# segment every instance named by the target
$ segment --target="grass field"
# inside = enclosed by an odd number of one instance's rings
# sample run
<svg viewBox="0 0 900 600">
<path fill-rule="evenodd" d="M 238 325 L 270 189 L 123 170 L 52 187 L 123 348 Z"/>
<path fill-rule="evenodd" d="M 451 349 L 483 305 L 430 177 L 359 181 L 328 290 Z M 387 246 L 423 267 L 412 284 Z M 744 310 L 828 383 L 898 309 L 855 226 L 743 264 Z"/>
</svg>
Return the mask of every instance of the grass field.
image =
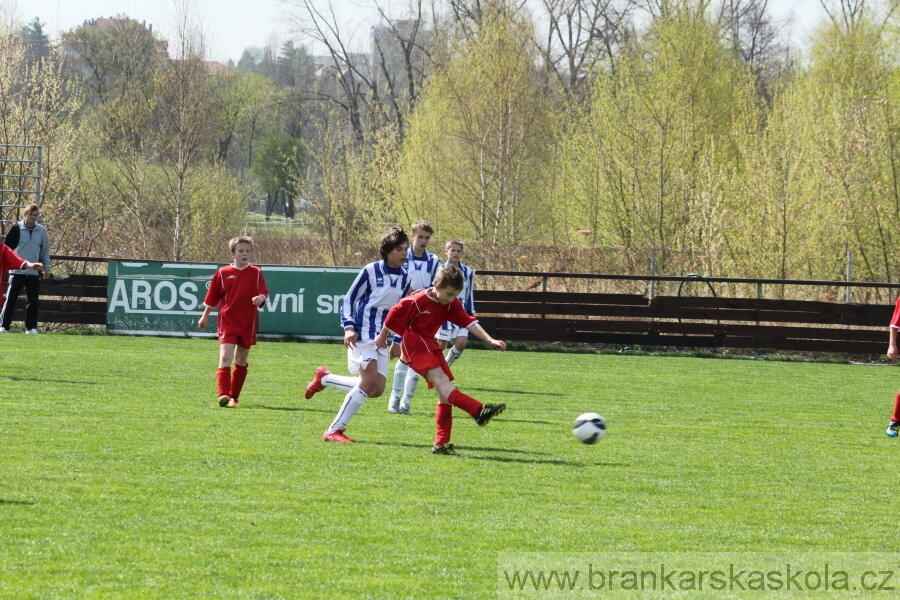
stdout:
<svg viewBox="0 0 900 600">
<path fill-rule="evenodd" d="M 0 598 L 493 598 L 498 596 L 498 557 L 502 553 L 683 552 L 893 552 L 898 548 L 892 480 L 900 442 L 883 435 L 900 375 L 893 367 L 662 357 L 467 351 L 454 368 L 460 388 L 485 402 L 506 402 L 510 409 L 483 429 L 457 411 L 453 439 L 463 457 L 432 456 L 434 395 L 421 386 L 411 416 L 387 415 L 385 398 L 368 400 L 347 431 L 358 444 L 325 444 L 320 438 L 343 398 L 333 389 L 303 400 L 303 387 L 320 363 L 344 373 L 345 358 L 342 345 L 263 342 L 253 350 L 241 409 L 220 409 L 215 403 L 216 341 L 92 336 L 8 334 L 0 340 Z M 570 432 L 575 415 L 597 411 L 608 419 L 610 434 L 596 446 L 579 445 Z"/>
</svg>

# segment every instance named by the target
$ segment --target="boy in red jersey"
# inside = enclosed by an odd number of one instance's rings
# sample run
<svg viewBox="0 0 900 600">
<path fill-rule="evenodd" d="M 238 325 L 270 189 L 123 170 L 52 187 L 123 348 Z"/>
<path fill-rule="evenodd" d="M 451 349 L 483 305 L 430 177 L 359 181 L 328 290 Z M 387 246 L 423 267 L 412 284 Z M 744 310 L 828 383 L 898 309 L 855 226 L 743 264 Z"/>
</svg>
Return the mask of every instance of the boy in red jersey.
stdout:
<svg viewBox="0 0 900 600">
<path fill-rule="evenodd" d="M 429 388 L 435 387 L 439 400 L 436 410 L 436 437 L 432 452 L 436 454 L 458 455 L 450 442 L 452 423 L 452 407 L 456 406 L 470 414 L 479 425 L 485 425 L 491 418 L 505 410 L 505 404 L 485 405 L 456 389 L 451 382 L 453 377 L 442 351 L 434 336 L 443 323 L 449 321 L 458 326 L 463 327 L 498 350 L 505 351 L 505 342 L 493 339 L 477 322 L 475 318 L 467 314 L 457 296 L 462 292 L 464 279 L 461 270 L 448 266 L 439 271 L 431 287 L 413 294 L 403 299 L 388 312 L 383 328 L 376 341 L 377 347 L 384 347 L 390 331 L 402 337 L 401 347 L 402 359 L 417 373 L 426 378 Z"/>
<path fill-rule="evenodd" d="M 253 241 L 249 236 L 240 236 L 229 240 L 229 248 L 235 263 L 221 268 L 214 274 L 204 301 L 204 311 L 198 323 L 199 330 L 205 329 L 211 312 L 216 306 L 220 306 L 217 321 L 217 330 L 220 346 L 220 360 L 216 378 L 220 407 L 234 407 L 239 405 L 239 396 L 247 375 L 248 357 L 251 346 L 255 345 L 258 326 L 258 308 L 267 301 L 268 291 L 260 269 L 251 264 Z M 234 361 L 234 373 L 230 370 Z"/>
<path fill-rule="evenodd" d="M 5 282 L 7 276 L 7 272 L 13 270 L 23 270 L 32 269 L 42 273 L 44 268 L 42 263 L 33 263 L 24 259 L 17 254 L 5 244 L 0 244 L 0 306 L 3 306 Z"/>
<path fill-rule="evenodd" d="M 900 328 L 900 298 L 895 302 L 895 306 L 889 327 L 889 346 L 887 352 L 888 358 L 892 361 L 896 361 L 898 357 L 897 333 Z M 898 392 L 895 398 L 892 417 L 886 432 L 887 436 L 892 437 L 897 437 L 900 430 L 900 392 Z"/>
</svg>

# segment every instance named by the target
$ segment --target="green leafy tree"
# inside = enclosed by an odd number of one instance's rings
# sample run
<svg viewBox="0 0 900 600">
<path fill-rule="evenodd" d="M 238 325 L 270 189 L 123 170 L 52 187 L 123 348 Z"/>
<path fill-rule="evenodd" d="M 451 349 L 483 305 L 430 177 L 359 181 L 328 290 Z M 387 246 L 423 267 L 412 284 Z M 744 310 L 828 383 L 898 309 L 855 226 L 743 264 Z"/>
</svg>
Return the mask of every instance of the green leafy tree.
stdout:
<svg viewBox="0 0 900 600">
<path fill-rule="evenodd" d="M 280 200 L 285 206 L 285 217 L 293 219 L 295 212 L 295 200 L 299 195 L 299 187 L 296 183 L 302 179 L 296 175 L 302 171 L 306 156 L 306 151 L 302 142 L 283 133 L 276 133 L 265 136 L 260 142 L 257 159 L 253 164 L 252 169 L 263 182 L 267 194 L 266 211 L 266 218 L 270 218 Z"/>
<path fill-rule="evenodd" d="M 700 5 L 672 7 L 654 21 L 647 33 L 631 42 L 615 70 L 598 74 L 588 110 L 575 117 L 564 153 L 564 184 L 571 195 L 565 218 L 571 228 L 588 232 L 590 244 L 633 249 L 655 247 L 684 251 L 714 252 L 721 238 L 723 190 L 718 174 L 732 170 L 738 158 L 732 127 L 742 113 L 753 110 L 753 81 L 734 56 L 720 44 L 721 34 Z"/>
<path fill-rule="evenodd" d="M 497 3 L 484 15 L 478 34 L 467 40 L 463 35 L 448 45 L 428 83 L 411 123 L 408 143 L 404 147 L 400 185 L 409 217 L 426 217 L 436 223 L 443 235 L 462 235 L 495 245 L 540 238 L 545 232 L 549 208 L 546 201 L 548 161 L 554 146 L 554 109 L 541 87 L 536 67 L 531 23 L 518 14 Z"/>
</svg>

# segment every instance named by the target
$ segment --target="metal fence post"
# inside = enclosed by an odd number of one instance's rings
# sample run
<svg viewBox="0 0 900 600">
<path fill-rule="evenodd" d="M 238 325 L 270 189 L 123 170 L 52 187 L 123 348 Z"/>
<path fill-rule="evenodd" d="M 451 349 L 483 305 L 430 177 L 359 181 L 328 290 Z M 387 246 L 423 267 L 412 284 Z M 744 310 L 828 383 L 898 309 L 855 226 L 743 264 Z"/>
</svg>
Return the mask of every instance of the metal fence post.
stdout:
<svg viewBox="0 0 900 600">
<path fill-rule="evenodd" d="M 37 152 L 36 184 L 35 199 L 34 203 L 40 206 L 41 204 L 41 191 L 42 151 L 42 147 L 38 145 Z"/>
<path fill-rule="evenodd" d="M 848 250 L 847 253 L 846 282 L 849 283 L 852 281 L 852 251 Z M 849 284 L 846 288 L 846 303 L 850 303 L 852 300 L 851 286 L 850 288 Z"/>
</svg>

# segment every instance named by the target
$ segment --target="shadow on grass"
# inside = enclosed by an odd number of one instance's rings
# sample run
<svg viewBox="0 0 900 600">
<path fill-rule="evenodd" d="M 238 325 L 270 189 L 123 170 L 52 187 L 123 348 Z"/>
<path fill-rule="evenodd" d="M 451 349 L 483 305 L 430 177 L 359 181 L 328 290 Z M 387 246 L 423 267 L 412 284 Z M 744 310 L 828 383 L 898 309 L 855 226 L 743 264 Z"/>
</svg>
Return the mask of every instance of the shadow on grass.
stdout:
<svg viewBox="0 0 900 600">
<path fill-rule="evenodd" d="M 27 377 L 4 375 L 0 375 L 0 378 L 4 378 L 16 382 L 34 382 L 49 383 L 72 384 L 98 385 L 98 382 L 92 381 L 80 381 L 74 380 L 52 379 L 44 377 Z"/>
<path fill-rule="evenodd" d="M 531 390 L 526 391 L 524 390 L 518 390 L 502 389 L 478 387 L 467 387 L 461 391 L 465 392 L 469 390 L 475 391 L 497 393 L 515 395 L 540 396 L 548 396 L 561 397 L 565 395 L 561 393 L 545 392 L 538 392 Z"/>
<path fill-rule="evenodd" d="M 491 419 L 491 423 L 501 423 L 505 422 L 514 423 L 526 423 L 531 424 L 552 425 L 556 426 L 560 424 L 557 422 L 552 422 L 540 420 L 514 419 L 508 418 L 505 413 L 502 418 Z"/>
<path fill-rule="evenodd" d="M 463 457 L 478 460 L 491 461 L 509 463 L 536 464 L 542 464 L 566 466 L 577 467 L 589 467 L 593 466 L 610 467 L 630 467 L 631 465 L 627 463 L 594 463 L 582 461 L 570 461 L 558 459 L 532 459 L 511 457 L 499 456 L 471 456 L 465 454 L 465 448 L 460 448 Z"/>
<path fill-rule="evenodd" d="M 334 414 L 336 409 L 327 410 L 325 409 L 319 409 L 299 407 L 280 407 L 261 405 L 256 405 L 254 406 L 246 406 L 246 409 L 251 410 L 265 410 L 278 411 L 295 412 L 299 411 L 304 412 L 312 412 L 319 413 Z"/>
<path fill-rule="evenodd" d="M 0 505 L 14 505 L 29 506 L 33 506 L 37 504 L 34 502 L 28 501 L 8 500 L 0 498 Z"/>
<path fill-rule="evenodd" d="M 545 456 L 548 454 L 544 453 L 515 449 L 510 449 L 475 447 L 466 446 L 456 448 L 460 450 L 497 452 L 516 454 L 528 454 L 540 456 Z M 395 446 L 430 450 L 430 446 L 419 444 L 400 442 L 387 442 L 375 441 L 357 440 L 357 443 L 361 444 L 383 446 Z"/>
<path fill-rule="evenodd" d="M 584 467 L 588 466 L 584 462 L 578 461 L 569 461 L 557 459 L 533 459 L 499 456 L 478 456 L 466 455 L 466 448 L 460 448 L 461 453 L 464 458 L 475 460 L 490 461 L 508 463 L 535 464 L 541 464 L 565 466 L 578 467 Z"/>
</svg>

